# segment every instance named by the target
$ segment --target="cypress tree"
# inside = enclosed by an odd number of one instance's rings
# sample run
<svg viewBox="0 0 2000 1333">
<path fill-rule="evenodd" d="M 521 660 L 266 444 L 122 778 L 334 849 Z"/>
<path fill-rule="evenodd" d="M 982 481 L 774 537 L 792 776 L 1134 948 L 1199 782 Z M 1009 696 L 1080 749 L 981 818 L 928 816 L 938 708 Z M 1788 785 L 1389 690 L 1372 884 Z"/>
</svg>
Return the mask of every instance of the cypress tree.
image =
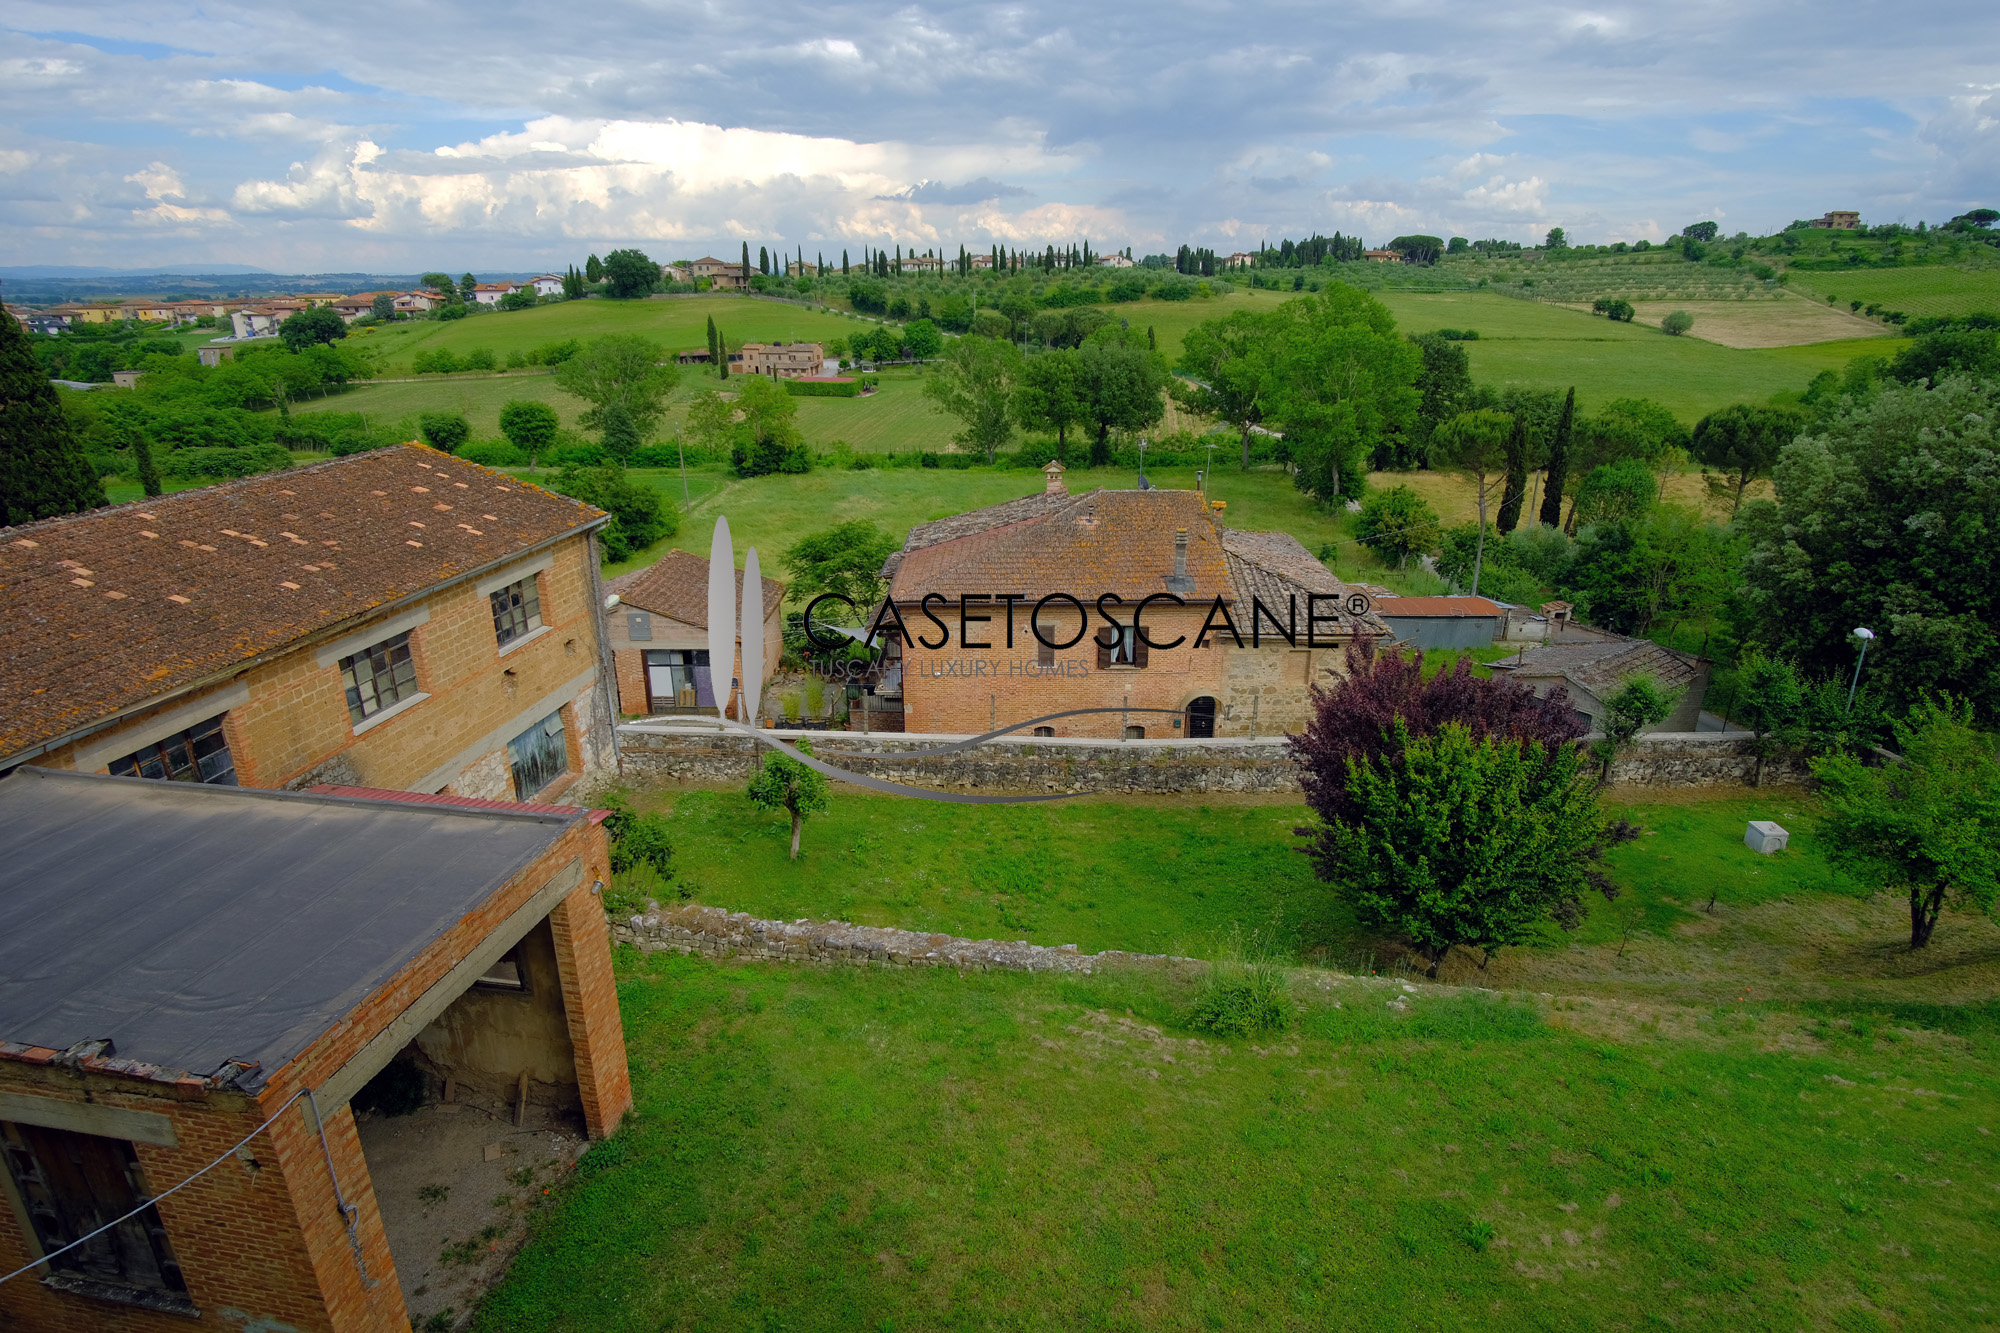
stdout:
<svg viewBox="0 0 2000 1333">
<path fill-rule="evenodd" d="M 842 276 L 850 276 L 850 269 L 849 252 L 844 248 L 842 252 L 841 266 Z"/>
<path fill-rule="evenodd" d="M 1514 426 L 1506 448 L 1505 486 L 1496 521 L 1497 532 L 1505 536 L 1517 527 L 1526 495 L 1529 444 L 1526 414 L 1517 414 L 1514 419 Z"/>
<path fill-rule="evenodd" d="M 12 526 L 104 506 L 108 503 L 98 474 L 87 458 L 45 370 L 38 364 L 22 326 L 11 316 L 0 314 L 0 525 Z"/>
<path fill-rule="evenodd" d="M 718 336 L 712 315 L 707 318 L 706 338 L 708 351 L 711 365 L 716 364 Z"/>
<path fill-rule="evenodd" d="M 726 339 L 717 331 L 717 352 L 716 359 L 719 379 L 726 380 L 729 376 Z"/>
<path fill-rule="evenodd" d="M 160 496 L 163 492 L 162 482 L 150 449 L 150 442 L 143 431 L 135 428 L 130 431 L 130 443 L 142 488 L 148 498 Z"/>
<path fill-rule="evenodd" d="M 1561 502 L 1567 479 L 1568 456 L 1574 427 L 1574 388 L 1570 387 L 1566 397 L 1551 442 L 1539 518 L 1541 524 L 1557 528 L 1561 522 Z"/>
<path fill-rule="evenodd" d="M 769 255 L 766 247 L 760 245 L 758 260 L 759 273 L 767 276 L 770 272 L 770 266 Z"/>
<path fill-rule="evenodd" d="M 742 245 L 741 276 L 746 282 L 750 272 L 747 239 Z"/>
</svg>

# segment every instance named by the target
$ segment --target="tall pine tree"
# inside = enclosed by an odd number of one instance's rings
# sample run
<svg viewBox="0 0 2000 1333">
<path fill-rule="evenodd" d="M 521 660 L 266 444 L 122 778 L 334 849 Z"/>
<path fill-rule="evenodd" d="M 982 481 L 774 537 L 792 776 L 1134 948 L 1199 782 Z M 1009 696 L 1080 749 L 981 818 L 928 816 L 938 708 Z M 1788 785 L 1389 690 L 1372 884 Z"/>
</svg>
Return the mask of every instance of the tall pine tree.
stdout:
<svg viewBox="0 0 2000 1333">
<path fill-rule="evenodd" d="M 9 315 L 0 312 L 0 526 L 16 525 L 104 506 L 109 503 L 95 469 L 88 460 L 45 369 L 36 360 L 23 327 Z"/>
<path fill-rule="evenodd" d="M 1574 388 L 1570 387 L 1566 396 L 1550 445 L 1544 485 L 1544 493 L 1539 512 L 1539 523 L 1558 528 L 1561 524 L 1561 503 L 1567 480 L 1568 460 L 1574 425 Z"/>
</svg>

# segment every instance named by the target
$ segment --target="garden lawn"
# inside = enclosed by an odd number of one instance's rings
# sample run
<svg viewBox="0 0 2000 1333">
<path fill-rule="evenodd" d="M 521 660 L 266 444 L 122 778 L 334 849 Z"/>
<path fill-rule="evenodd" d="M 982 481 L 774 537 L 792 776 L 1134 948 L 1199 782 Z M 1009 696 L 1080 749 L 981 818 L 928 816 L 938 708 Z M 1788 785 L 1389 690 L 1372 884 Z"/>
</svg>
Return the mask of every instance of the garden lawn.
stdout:
<svg viewBox="0 0 2000 1333">
<path fill-rule="evenodd" d="M 1586 1004 L 1539 1004 L 1424 989 L 1390 1008 L 1397 985 L 1300 973 L 1295 1030 L 1260 1041 L 1201 1039 L 1179 1026 L 1188 990 L 1153 972 L 1078 977 L 750 965 L 623 951 L 617 967 L 636 1106 L 617 1137 L 599 1144 L 530 1214 L 527 1245 L 471 1325 L 495 1333 L 618 1333 L 623 1330 L 1214 1329 L 1992 1329 L 1996 1310 L 1994 1035 L 1891 1031 L 1886 1041 L 1833 1025 L 1818 1039 L 1790 1015 L 1737 1006 L 1684 1017 L 1674 1040 Z"/>
</svg>

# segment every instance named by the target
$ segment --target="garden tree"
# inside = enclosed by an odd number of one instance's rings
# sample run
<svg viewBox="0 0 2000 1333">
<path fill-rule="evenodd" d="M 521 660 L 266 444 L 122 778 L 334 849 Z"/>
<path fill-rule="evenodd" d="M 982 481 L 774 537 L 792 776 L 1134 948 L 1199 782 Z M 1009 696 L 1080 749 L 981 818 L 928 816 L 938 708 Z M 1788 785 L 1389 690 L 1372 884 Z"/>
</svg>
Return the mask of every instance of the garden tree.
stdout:
<svg viewBox="0 0 2000 1333">
<path fill-rule="evenodd" d="M 1600 466 L 1636 460 L 1661 470 L 1670 465 L 1678 448 L 1687 442 L 1688 436 L 1669 409 L 1645 399 L 1618 399 L 1607 405 L 1598 415 L 1577 425 L 1567 469 L 1569 476 L 1587 478 Z M 1579 521 L 1577 502 L 1582 487 L 1566 484 L 1572 502 L 1565 528 L 1574 534 Z"/>
<path fill-rule="evenodd" d="M 1318 296 L 1288 301 L 1271 314 L 1272 330 L 1259 351 L 1264 383 L 1260 392 L 1265 418 L 1280 430 L 1295 466 L 1294 485 L 1325 505 L 1363 490 L 1367 455 L 1383 440 L 1410 429 L 1420 400 L 1415 385 L 1422 362 L 1417 349 L 1395 332 L 1394 318 L 1381 303 L 1355 287 L 1330 282 Z"/>
<path fill-rule="evenodd" d="M 1574 433 L 1575 413 L 1575 391 L 1573 385 L 1567 393 L 1547 451 L 1543 494 L 1538 519 L 1540 524 L 1553 528 L 1561 525 L 1561 502 L 1568 479 L 1569 460 Z"/>
<path fill-rule="evenodd" d="M 594 285 L 604 280 L 604 267 L 602 262 L 594 253 L 588 256 L 584 269 L 584 277 L 589 284 Z"/>
<path fill-rule="evenodd" d="M 1738 660 L 1734 690 L 1728 703 L 1729 717 L 1752 732 L 1756 760 L 1752 785 L 1761 785 L 1762 763 L 1780 747 L 1797 745 L 1806 685 L 1794 660 L 1751 649 Z"/>
<path fill-rule="evenodd" d="M 1239 432 L 1242 469 L 1250 468 L 1252 429 L 1263 419 L 1259 398 L 1262 387 L 1261 368 L 1255 350 L 1269 321 L 1260 313 L 1239 310 L 1224 318 L 1201 322 L 1186 334 L 1176 369 L 1179 375 L 1168 383 L 1177 403 L 1190 412 L 1224 421 Z"/>
<path fill-rule="evenodd" d="M 791 822 L 790 860 L 797 860 L 804 820 L 808 815 L 825 813 L 829 808 L 830 786 L 825 776 L 779 751 L 766 751 L 758 772 L 749 784 L 746 794 L 759 809 L 789 814 Z M 796 746 L 803 754 L 814 754 L 810 742 L 801 739 Z"/>
<path fill-rule="evenodd" d="M 1682 236 L 1701 242 L 1713 242 L 1718 235 L 1719 227 L 1715 221 L 1703 221 L 1685 227 L 1681 233 Z"/>
<path fill-rule="evenodd" d="M 371 317 L 381 321 L 391 321 L 395 315 L 394 296 L 387 292 L 377 292 L 371 302 Z"/>
<path fill-rule="evenodd" d="M 849 598 L 856 609 L 849 614 L 866 615 L 885 593 L 887 585 L 881 571 L 886 560 L 902 543 L 869 520 L 856 519 L 803 537 L 784 552 L 782 559 L 791 577 L 787 599 L 804 604 L 825 593 Z M 836 616 L 845 613 L 845 607 L 832 607 L 829 613 Z"/>
<path fill-rule="evenodd" d="M 144 430 L 133 428 L 129 430 L 128 439 L 136 470 L 144 494 L 149 498 L 160 496 L 163 492 L 162 480 L 153 456 L 150 442 Z"/>
<path fill-rule="evenodd" d="M 1384 490 L 1375 490 L 1364 500 L 1355 524 L 1356 538 L 1383 559 L 1395 558 L 1398 569 L 1404 568 L 1410 555 L 1430 554 L 1436 550 L 1441 539 L 1439 519 L 1427 502 L 1412 487 L 1401 485 Z"/>
<path fill-rule="evenodd" d="M 1478 740 L 1464 723 L 1448 722 L 1432 736 L 1413 736 L 1405 719 L 1396 718 L 1391 728 L 1395 753 L 1352 765 L 1346 782 L 1354 816 L 1323 828 L 1322 874 L 1352 906 L 1363 928 L 1402 937 L 1431 962 L 1432 976 L 1453 945 L 1479 948 L 1487 964 L 1499 948 L 1536 939 L 1546 923 L 1574 931 L 1586 917 L 1585 891 L 1595 889 L 1611 900 L 1618 890 L 1597 863 L 1617 836 L 1608 828 L 1576 747 L 1490 735 Z"/>
<path fill-rule="evenodd" d="M 1567 249 L 1569 244 L 1564 228 L 1558 226 L 1550 228 L 1547 233 L 1542 248 L 1551 251 Z"/>
<path fill-rule="evenodd" d="M 1984 557 L 2000 524 L 2000 480 L 1990 463 L 2000 445 L 1994 427 L 2000 387 L 1951 378 L 1936 387 L 1885 385 L 1874 399 L 1785 447 L 1773 472 L 1779 500 L 1747 503 L 1736 519 L 1749 538 L 1736 619 L 1744 640 L 1796 658 L 1813 675 L 1851 672 L 1854 660 L 1853 628 L 1868 625 L 1878 636 L 1865 666 L 1893 709 L 1901 711 L 1927 691 L 1947 691 L 1970 702 L 1984 725 L 2000 719 L 2000 562 Z"/>
<path fill-rule="evenodd" d="M 614 402 L 624 408 L 642 439 L 649 434 L 664 410 L 665 399 L 679 383 L 678 366 L 665 361 L 666 353 L 658 343 L 637 334 L 609 334 L 590 341 L 580 352 L 558 365 L 553 376 L 558 387 L 593 404 L 578 420 L 585 429 L 602 429 L 602 411 Z"/>
<path fill-rule="evenodd" d="M 1057 459 L 1067 465 L 1066 442 L 1067 430 L 1085 420 L 1085 405 L 1082 399 L 1080 354 L 1072 350 L 1051 350 L 1024 358 L 1019 373 L 1012 409 L 1017 422 L 1025 431 L 1050 430 L 1055 432 L 1057 440 Z"/>
<path fill-rule="evenodd" d="M 1518 525 L 1522 508 L 1526 500 L 1530 456 L 1529 423 L 1526 415 L 1514 413 L 1514 427 L 1507 438 L 1504 488 L 1496 519 L 1496 530 L 1503 536 L 1513 531 Z"/>
<path fill-rule="evenodd" d="M 1694 458 L 1714 473 L 1705 473 L 1712 495 L 1728 500 L 1732 517 L 1741 507 L 1744 493 L 1751 482 L 1769 476 L 1784 447 L 1800 434 L 1807 424 L 1800 414 L 1787 408 L 1734 405 L 1707 415 L 1694 427 L 1690 448 Z"/>
<path fill-rule="evenodd" d="M 677 533 L 679 518 L 677 511 L 663 503 L 660 492 L 632 478 L 621 466 L 566 468 L 546 483 L 549 489 L 604 510 L 611 515 L 611 521 L 597 532 L 604 564 L 625 561 L 642 550 Z"/>
<path fill-rule="evenodd" d="M 689 432 L 706 447 L 728 451 L 732 468 L 738 476 L 809 473 L 813 458 L 796 425 L 797 399 L 772 378 L 754 375 L 742 377 L 733 398 L 712 390 L 697 396 L 690 405 L 688 420 Z"/>
<path fill-rule="evenodd" d="M 1991 736 L 1974 728 L 1971 705 L 1948 698 L 1921 702 L 1895 728 L 1899 762 L 1871 768 L 1852 755 L 1838 754 L 1814 760 L 1811 768 L 1820 785 L 1819 835 L 1836 865 L 1908 894 L 1911 950 L 1927 947 L 1944 907 L 1991 912 L 2000 889 L 2000 773 Z"/>
<path fill-rule="evenodd" d="M 1508 444 L 1518 425 L 1513 415 L 1489 408 L 1459 414 L 1444 424 L 1436 434 L 1441 457 L 1475 483 L 1480 528 L 1470 593 L 1477 596 L 1488 524 L 1488 507 L 1504 481 L 1508 460 Z"/>
<path fill-rule="evenodd" d="M 929 360 L 937 357 L 944 344 L 944 338 L 931 319 L 917 319 L 904 327 L 903 338 L 913 357 L 920 360 Z"/>
<path fill-rule="evenodd" d="M 347 336 L 347 325 L 338 313 L 329 307 L 317 306 L 297 311 L 288 317 L 280 324 L 279 337 L 284 346 L 292 352 L 301 352 L 315 345 L 331 343 Z"/>
<path fill-rule="evenodd" d="M 1444 251 L 1444 242 L 1442 238 L 1424 235 L 1397 236 L 1384 247 L 1400 254 L 1404 263 L 1424 265 L 1435 264 Z"/>
<path fill-rule="evenodd" d="M 990 465 L 1001 447 L 1010 442 L 1012 430 L 1012 405 L 1023 370 L 1023 358 L 1014 343 L 970 335 L 954 340 L 940 363 L 930 368 L 924 377 L 923 394 L 933 403 L 933 410 L 956 417 L 963 428 L 953 439 L 961 445 L 983 454 Z"/>
<path fill-rule="evenodd" d="M 474 302 L 477 283 L 476 277 L 469 271 L 462 275 L 457 284 L 457 291 L 459 304 L 469 305 Z"/>
<path fill-rule="evenodd" d="M 419 280 L 421 289 L 435 292 L 449 300 L 457 300 L 457 287 L 447 273 L 439 271 L 424 273 Z"/>
<path fill-rule="evenodd" d="M 448 454 L 453 453 L 466 442 L 470 435 L 470 424 L 462 414 L 454 412 L 426 412 L 419 417 L 420 434 L 426 444 Z"/>
<path fill-rule="evenodd" d="M 1594 468 L 1575 492 L 1574 503 L 1576 520 L 1585 525 L 1611 521 L 1639 520 L 1657 502 L 1658 488 L 1651 470 L 1643 463 L 1634 458 Z"/>
<path fill-rule="evenodd" d="M 543 401 L 515 399 L 505 403 L 499 415 L 499 426 L 502 433 L 513 445 L 527 456 L 530 472 L 534 470 L 539 456 L 553 447 L 560 425 L 559 417 L 553 407 Z"/>
<path fill-rule="evenodd" d="M 1925 380 L 1935 385 L 1946 376 L 1956 374 L 1989 381 L 2000 379 L 2000 333 L 1989 327 L 1968 325 L 1942 329 L 1921 335 L 1897 354 L 1885 371 L 1889 377 L 1906 385 Z"/>
<path fill-rule="evenodd" d="M 1112 317 L 1103 310 L 1088 306 L 1077 306 L 1054 310 L 1045 310 L 1033 315 L 1029 323 L 1028 333 L 1030 338 L 1052 348 L 1076 348 L 1099 329 L 1112 323 Z"/>
<path fill-rule="evenodd" d="M 108 503 L 97 470 L 92 466 L 45 370 L 40 366 L 21 324 L 8 314 L 0 313 L 0 526 L 12 526 L 103 506 Z"/>
<path fill-rule="evenodd" d="M 1439 425 L 1471 407 L 1474 390 L 1467 352 L 1462 342 L 1434 332 L 1410 338 L 1422 359 L 1415 385 L 1419 395 L 1412 430 L 1376 450 L 1375 462 L 1378 469 L 1410 467 L 1428 463 L 1430 446 Z"/>
<path fill-rule="evenodd" d="M 1135 432 L 1153 426 L 1164 417 L 1163 391 L 1167 376 L 1159 355 L 1138 345 L 1102 335 L 1119 333 L 1114 326 L 1095 335 L 1078 351 L 1078 381 L 1086 418 L 1096 429 L 1089 457 L 1093 467 L 1110 463 L 1109 433 L 1114 428 Z"/>
<path fill-rule="evenodd" d="M 611 402 L 600 411 L 601 442 L 605 452 L 622 465 L 644 443 L 629 411 L 621 403 Z"/>
<path fill-rule="evenodd" d="M 650 294 L 657 288 L 660 278 L 660 266 L 639 249 L 627 248 L 612 251 L 606 256 L 602 266 L 608 296 L 619 299 L 637 299 Z"/>
<path fill-rule="evenodd" d="M 1692 316 L 1686 311 L 1676 310 L 1663 317 L 1660 326 L 1663 332 L 1671 336 L 1682 336 L 1691 329 L 1694 321 Z"/>
<path fill-rule="evenodd" d="M 1603 700 L 1605 714 L 1599 721 L 1602 737 L 1592 748 L 1602 764 L 1601 781 L 1609 782 L 1612 764 L 1618 754 L 1631 745 L 1639 733 L 1647 727 L 1657 725 L 1671 715 L 1681 693 L 1664 687 L 1650 675 L 1640 674 L 1629 679 L 1609 697 Z"/>
</svg>

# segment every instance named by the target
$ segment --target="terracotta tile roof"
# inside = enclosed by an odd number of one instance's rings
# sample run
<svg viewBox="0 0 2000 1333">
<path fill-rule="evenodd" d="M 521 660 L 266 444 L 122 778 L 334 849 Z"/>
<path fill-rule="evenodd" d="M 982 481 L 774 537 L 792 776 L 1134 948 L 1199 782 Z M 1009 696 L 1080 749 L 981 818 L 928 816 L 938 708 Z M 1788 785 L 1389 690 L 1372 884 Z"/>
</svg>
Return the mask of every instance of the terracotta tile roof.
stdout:
<svg viewBox="0 0 2000 1333">
<path fill-rule="evenodd" d="M 1249 607 L 1254 597 L 1279 616 L 1286 617 L 1296 596 L 1302 634 L 1309 592 L 1340 596 L 1353 591 L 1288 533 L 1223 529 L 1221 535 L 1238 607 Z M 1339 612 L 1339 628 L 1328 630 L 1322 622 L 1320 636 L 1361 633 L 1387 639 L 1393 636 L 1375 612 L 1357 618 L 1342 607 Z M 1240 627 L 1247 633 L 1250 627 L 1239 610 Z M 1259 623 L 1268 630 L 1268 620 Z M 1327 604 L 1319 604 L 1323 614 Z"/>
<path fill-rule="evenodd" d="M 1438 617 L 1467 616 L 1483 616 L 1496 617 L 1505 614 L 1505 607 L 1487 598 L 1466 596 L 1397 596 L 1380 599 L 1377 606 L 1378 613 L 1385 616 Z"/>
<path fill-rule="evenodd" d="M 1185 528 L 1189 536 L 1187 573 L 1195 586 L 1183 595 L 1192 601 L 1235 596 L 1219 533 L 1198 493 L 1192 491 L 1099 489 L 1080 496 L 1039 495 L 914 529 L 893 571 L 892 594 L 897 603 L 913 603 L 930 591 L 953 597 L 962 592 L 1043 594 L 1061 590 L 1085 598 L 1112 591 L 1130 600 L 1168 590 L 1165 580 L 1174 573 L 1176 529 Z"/>
<path fill-rule="evenodd" d="M 1513 656 L 1491 663 L 1493 667 L 1509 670 L 1518 677 L 1563 677 L 1601 699 L 1638 674 L 1649 674 L 1668 690 L 1685 689 L 1698 675 L 1700 659 L 1646 640 L 1612 639 L 1608 641 L 1531 647 Z"/>
<path fill-rule="evenodd" d="M 0 531 L 0 595 L 8 611 L 0 632 L 0 759 L 190 686 L 208 682 L 306 638 L 344 632 L 390 604 L 605 520 L 602 511 L 421 445 L 411 444 Z"/>
<path fill-rule="evenodd" d="M 666 616 L 681 623 L 701 628 L 707 627 L 707 601 L 710 560 L 686 551 L 672 550 L 653 565 L 606 581 L 605 591 L 618 594 L 624 605 Z M 787 587 L 780 580 L 762 578 L 766 617 L 781 602 Z M 735 570 L 738 604 L 740 608 L 744 585 L 744 570 Z"/>
</svg>

